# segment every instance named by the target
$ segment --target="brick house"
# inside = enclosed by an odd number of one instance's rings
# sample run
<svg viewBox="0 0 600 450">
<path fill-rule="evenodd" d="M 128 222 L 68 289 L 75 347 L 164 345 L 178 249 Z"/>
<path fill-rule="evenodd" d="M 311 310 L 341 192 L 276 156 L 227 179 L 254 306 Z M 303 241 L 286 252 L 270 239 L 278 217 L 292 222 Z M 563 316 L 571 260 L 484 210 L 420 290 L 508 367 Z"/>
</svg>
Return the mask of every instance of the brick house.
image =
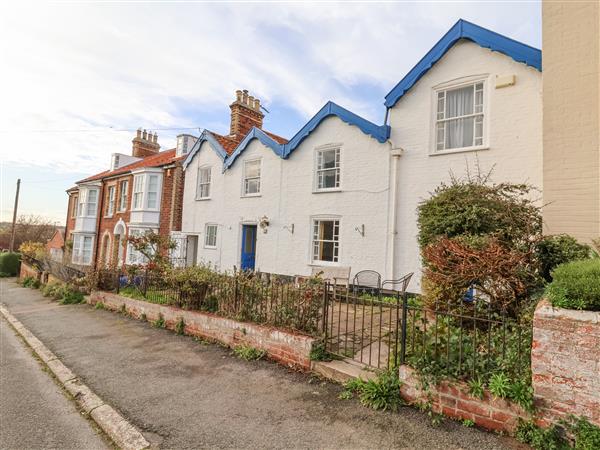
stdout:
<svg viewBox="0 0 600 450">
<path fill-rule="evenodd" d="M 66 247 L 70 250 L 65 257 L 68 263 L 82 268 L 116 266 L 143 262 L 143 256 L 126 245 L 127 237 L 151 230 L 167 236 L 180 230 L 184 174 L 180 163 L 196 138 L 190 135 L 179 135 L 176 148 L 160 152 L 157 135 L 139 129 L 134 140 L 131 155 L 116 153 L 112 155 L 110 169 L 78 181 L 75 186 L 67 191 L 69 201 L 66 228 Z"/>
</svg>

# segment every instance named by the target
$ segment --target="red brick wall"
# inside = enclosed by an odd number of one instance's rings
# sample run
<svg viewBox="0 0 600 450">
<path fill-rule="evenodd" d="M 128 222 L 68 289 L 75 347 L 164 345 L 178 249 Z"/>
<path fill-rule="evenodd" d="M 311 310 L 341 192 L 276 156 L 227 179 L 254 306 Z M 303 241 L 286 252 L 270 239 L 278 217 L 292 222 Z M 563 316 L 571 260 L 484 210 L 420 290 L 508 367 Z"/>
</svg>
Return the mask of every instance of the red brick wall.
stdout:
<svg viewBox="0 0 600 450">
<path fill-rule="evenodd" d="M 74 197 L 78 196 L 78 192 L 77 191 L 73 192 L 69 192 L 68 197 L 68 203 L 67 218 L 65 226 L 65 241 L 71 240 L 71 233 L 75 226 L 75 219 L 73 210 L 76 208 L 76 204 L 74 202 Z"/>
<path fill-rule="evenodd" d="M 128 225 L 130 218 L 130 211 L 132 198 L 133 184 L 133 177 L 130 173 L 125 175 L 107 180 L 103 181 L 103 191 L 104 198 L 102 202 L 103 209 L 100 213 L 100 218 L 97 235 L 96 234 L 98 252 L 95 257 L 97 267 L 100 267 L 104 258 L 102 245 L 104 236 L 107 232 L 110 236 L 111 242 L 111 255 L 114 251 L 114 247 L 115 243 L 113 230 L 116 224 L 121 219 Z M 128 191 L 127 206 L 125 212 L 119 212 L 118 207 L 121 187 L 120 183 L 126 179 L 128 182 Z M 115 207 L 113 215 L 110 218 L 105 215 L 107 210 L 108 198 L 108 186 L 115 186 Z M 126 253 L 126 247 L 123 252 L 124 258 Z"/>
<path fill-rule="evenodd" d="M 550 424 L 569 414 L 586 417 L 593 423 L 600 426 L 600 312 L 567 310 L 553 307 L 546 301 L 541 301 L 537 308 L 534 317 L 534 329 L 532 351 L 532 372 L 535 400 L 541 425 Z"/>
<path fill-rule="evenodd" d="M 490 430 L 498 431 L 513 432 L 518 422 L 519 417 L 528 420 L 531 416 L 519 406 L 506 400 L 492 397 L 489 392 L 485 392 L 482 400 L 469 394 L 469 386 L 465 383 L 456 381 L 452 383 L 445 381 L 436 386 L 430 386 L 428 392 L 423 391 L 419 379 L 411 367 L 404 365 L 399 368 L 399 377 L 402 382 L 401 395 L 409 403 L 414 404 L 431 402 L 432 410 L 449 417 L 461 420 L 467 419 L 472 421 L 477 425 Z"/>
<path fill-rule="evenodd" d="M 41 272 L 26 263 L 26 262 L 22 261 L 20 267 L 20 269 L 19 278 L 22 279 L 26 277 L 32 277 L 36 279 L 40 280 L 41 276 Z"/>
<path fill-rule="evenodd" d="M 184 177 L 184 173 L 180 162 L 177 162 L 174 167 L 166 168 L 163 172 L 163 182 L 161 202 L 161 207 L 159 233 L 162 235 L 169 235 L 171 231 L 181 231 L 182 212 Z"/>
<path fill-rule="evenodd" d="M 167 328 L 174 329 L 180 318 L 184 320 L 186 334 L 205 338 L 223 343 L 231 347 L 235 347 L 242 344 L 265 350 L 269 357 L 288 366 L 292 366 L 304 370 L 310 370 L 310 360 L 309 356 L 314 339 L 307 336 L 285 332 L 277 329 L 220 317 L 207 313 L 183 310 L 178 308 L 150 303 L 129 298 L 110 293 L 95 291 L 90 295 L 88 302 L 92 304 L 102 302 L 108 309 L 119 311 L 123 303 L 129 314 L 138 319 L 144 313 L 148 321 L 155 321 L 161 313 L 165 320 Z"/>
</svg>

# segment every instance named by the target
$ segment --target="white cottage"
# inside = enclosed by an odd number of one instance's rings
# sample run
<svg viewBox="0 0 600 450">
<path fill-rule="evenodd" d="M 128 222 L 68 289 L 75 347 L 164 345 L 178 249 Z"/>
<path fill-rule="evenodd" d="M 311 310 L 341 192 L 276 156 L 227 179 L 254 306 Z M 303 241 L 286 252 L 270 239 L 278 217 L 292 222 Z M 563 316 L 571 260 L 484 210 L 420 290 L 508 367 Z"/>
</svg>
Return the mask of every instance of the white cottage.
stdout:
<svg viewBox="0 0 600 450">
<path fill-rule="evenodd" d="M 208 262 L 223 271 L 238 267 L 288 275 L 305 275 L 322 266 L 350 267 L 352 274 L 365 269 L 376 270 L 385 279 L 393 279 L 412 271 L 418 274 L 411 290 L 420 290 L 420 259 L 417 241 L 416 207 L 437 185 L 450 179 L 450 173 L 460 176 L 469 168 L 493 169 L 494 181 L 527 182 L 542 187 L 541 88 L 541 51 L 467 22 L 460 20 L 400 82 L 386 97 L 386 123 L 378 126 L 329 101 L 289 142 L 262 130 L 262 119 L 251 128 L 252 120 L 239 121 L 239 111 L 246 112 L 243 94 L 232 106 L 232 128 L 228 137 L 205 131 L 186 158 L 182 232 L 189 237 L 188 263 Z M 235 129 L 241 122 L 249 126 L 242 132 Z"/>
</svg>

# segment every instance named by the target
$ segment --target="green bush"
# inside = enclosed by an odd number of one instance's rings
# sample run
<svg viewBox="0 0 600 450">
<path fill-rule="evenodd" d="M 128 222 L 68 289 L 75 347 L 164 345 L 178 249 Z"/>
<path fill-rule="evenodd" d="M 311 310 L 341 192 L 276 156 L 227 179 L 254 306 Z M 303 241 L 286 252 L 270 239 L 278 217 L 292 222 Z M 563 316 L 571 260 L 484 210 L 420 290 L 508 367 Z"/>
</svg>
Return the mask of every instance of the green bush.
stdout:
<svg viewBox="0 0 600 450">
<path fill-rule="evenodd" d="M 547 287 L 545 293 L 553 306 L 569 309 L 588 310 L 600 311 L 600 259 L 589 259 L 587 260 L 575 261 L 558 266 L 552 273 L 553 280 Z"/>
<path fill-rule="evenodd" d="M 32 287 L 35 280 L 35 278 L 30 276 L 27 276 L 20 280 L 21 285 L 24 287 Z"/>
<path fill-rule="evenodd" d="M 62 293 L 63 294 L 62 298 L 60 302 L 62 304 L 78 304 L 84 302 L 84 297 L 83 293 L 74 288 L 70 286 L 65 286 Z"/>
<path fill-rule="evenodd" d="M 566 235 L 557 235 L 553 236 L 545 236 L 536 244 L 536 252 L 540 267 L 540 273 L 548 282 L 552 281 L 551 273 L 555 268 L 561 264 L 577 260 L 581 260 L 589 258 L 591 253 L 591 248 L 585 244 L 581 244 L 573 237 Z"/>
<path fill-rule="evenodd" d="M 239 357 L 248 361 L 257 360 L 262 358 L 268 353 L 264 350 L 261 350 L 250 346 L 240 345 L 234 348 L 234 353 Z"/>
<path fill-rule="evenodd" d="M 20 254 L 16 253 L 0 253 L 0 271 L 9 275 L 6 276 L 16 276 L 18 273 L 20 262 Z"/>
<path fill-rule="evenodd" d="M 356 393 L 362 405 L 378 410 L 397 410 L 402 402 L 400 395 L 400 389 L 401 383 L 396 370 L 389 370 L 379 374 L 377 378 L 365 381 L 360 378 L 356 378 L 348 381 L 344 384 L 345 389 L 340 395 L 340 399 L 351 399 Z"/>
<path fill-rule="evenodd" d="M 532 421 L 525 421 L 520 419 L 515 435 L 518 440 L 528 444 L 536 450 L 561 450 L 565 449 L 586 450 L 595 450 L 600 449 L 600 427 L 590 423 L 585 417 L 576 417 L 571 415 L 561 421 L 557 424 L 545 429 L 540 428 Z"/>
</svg>

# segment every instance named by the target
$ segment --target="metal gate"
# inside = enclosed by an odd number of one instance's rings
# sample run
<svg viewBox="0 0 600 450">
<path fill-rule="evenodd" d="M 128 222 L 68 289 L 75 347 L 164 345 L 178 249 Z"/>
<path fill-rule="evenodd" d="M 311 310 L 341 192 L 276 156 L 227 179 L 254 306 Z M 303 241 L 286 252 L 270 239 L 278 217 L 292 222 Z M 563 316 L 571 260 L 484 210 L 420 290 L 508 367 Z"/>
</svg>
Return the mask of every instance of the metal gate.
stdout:
<svg viewBox="0 0 600 450">
<path fill-rule="evenodd" d="M 407 301 L 406 293 L 391 291 L 386 292 L 380 290 L 375 294 L 357 292 L 352 289 L 327 285 L 324 304 L 325 310 L 323 325 L 326 351 L 333 355 L 352 360 L 380 369 L 392 368 L 404 362 L 406 338 L 406 327 Z"/>
</svg>

